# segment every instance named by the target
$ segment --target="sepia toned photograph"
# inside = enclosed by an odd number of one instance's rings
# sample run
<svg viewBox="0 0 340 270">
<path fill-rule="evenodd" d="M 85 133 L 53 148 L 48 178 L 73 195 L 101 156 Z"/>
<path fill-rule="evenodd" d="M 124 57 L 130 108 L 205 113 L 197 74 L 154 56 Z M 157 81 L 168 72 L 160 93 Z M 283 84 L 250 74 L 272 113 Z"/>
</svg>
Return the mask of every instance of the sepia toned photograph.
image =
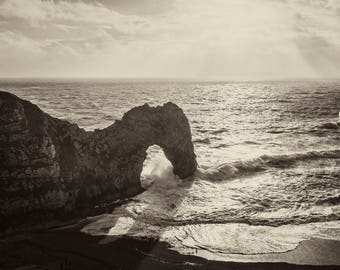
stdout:
<svg viewBox="0 0 340 270">
<path fill-rule="evenodd" d="M 0 0 L 0 270 L 340 270 L 340 0 Z"/>
</svg>

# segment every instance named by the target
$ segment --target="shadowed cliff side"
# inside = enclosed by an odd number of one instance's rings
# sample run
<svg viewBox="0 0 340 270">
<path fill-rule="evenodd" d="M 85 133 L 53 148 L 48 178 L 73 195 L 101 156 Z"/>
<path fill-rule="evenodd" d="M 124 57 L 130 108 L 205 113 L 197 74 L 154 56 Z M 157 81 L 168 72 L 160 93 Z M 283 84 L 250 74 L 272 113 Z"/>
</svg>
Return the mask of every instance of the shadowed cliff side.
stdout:
<svg viewBox="0 0 340 270">
<path fill-rule="evenodd" d="M 105 129 L 88 132 L 71 123 L 54 118 L 43 112 L 35 105 L 6 92 L 0 92 L 0 214 L 2 229 L 23 222 L 29 217 L 29 221 L 68 216 L 77 210 L 135 195 L 141 191 L 140 177 L 148 146 L 156 144 L 161 146 L 165 154 L 174 167 L 174 173 L 183 178 L 190 176 L 195 172 L 197 165 L 192 142 L 190 127 L 187 119 L 183 112 L 177 105 L 170 103 L 155 107 L 150 107 L 146 104 L 135 108 L 126 113 L 123 118 Z"/>
</svg>

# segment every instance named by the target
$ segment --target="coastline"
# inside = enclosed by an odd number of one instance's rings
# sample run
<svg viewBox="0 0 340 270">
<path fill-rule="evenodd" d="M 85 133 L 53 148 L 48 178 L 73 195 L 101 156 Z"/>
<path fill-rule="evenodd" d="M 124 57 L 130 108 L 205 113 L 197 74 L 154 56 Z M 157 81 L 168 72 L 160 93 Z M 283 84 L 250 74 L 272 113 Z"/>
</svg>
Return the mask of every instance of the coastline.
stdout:
<svg viewBox="0 0 340 270">
<path fill-rule="evenodd" d="M 1 239 L 0 250 L 2 255 L 0 261 L 0 269 L 102 269 L 143 269 L 147 270 L 156 269 L 265 269 L 340 269 L 340 263 L 338 251 L 340 249 L 340 241 L 313 238 L 309 240 L 302 241 L 296 249 L 283 253 L 251 255 L 252 259 L 242 260 L 240 255 L 229 262 L 213 260 L 208 260 L 196 255 L 183 255 L 169 248 L 167 243 L 151 240 L 138 240 L 126 238 L 121 238 L 106 244 L 97 244 L 103 237 L 87 235 L 79 232 L 79 225 L 63 227 L 58 229 L 41 231 L 33 233 L 23 234 Z"/>
<path fill-rule="evenodd" d="M 339 257 L 340 241 L 314 238 L 300 242 L 295 249 L 287 252 L 250 255 L 234 254 L 212 254 L 202 248 L 188 255 L 181 254 L 169 248 L 167 243 L 147 239 L 141 240 L 122 238 L 104 245 L 99 244 L 104 236 L 90 236 L 80 232 L 81 227 L 94 217 L 87 219 L 79 219 L 82 217 L 91 216 L 105 212 L 110 212 L 116 207 L 129 201 L 131 197 L 110 203 L 95 203 L 90 207 L 83 206 L 76 214 L 62 215 L 62 221 L 52 221 L 45 224 L 45 216 L 20 216 L 20 231 L 10 231 L 8 235 L 0 235 L 0 269 L 124 269 L 340 269 Z M 274 158 L 269 160 L 275 167 L 287 161 L 303 159 L 310 160 L 314 157 L 330 157 L 337 160 L 329 168 L 323 164 L 317 164 L 320 170 L 314 171 L 316 179 L 309 181 L 310 175 L 306 175 L 305 181 L 295 181 L 297 174 L 292 174 L 292 178 L 287 177 L 283 180 L 294 180 L 286 186 L 293 196 L 291 200 L 286 201 L 281 199 L 278 193 L 285 189 L 275 181 L 269 183 L 273 190 L 254 189 L 254 193 L 242 198 L 254 198 L 258 195 L 265 195 L 254 201 L 250 200 L 249 204 L 258 205 L 262 207 L 254 210 L 271 210 L 274 214 L 276 209 L 280 209 L 284 206 L 292 207 L 292 203 L 300 202 L 301 191 L 305 192 L 302 202 L 309 202 L 309 195 L 314 192 L 318 200 L 312 201 L 317 206 L 322 206 L 336 205 L 338 201 L 337 186 L 337 171 L 333 172 L 333 166 L 338 164 L 338 155 L 328 151 L 327 149 L 319 152 L 311 151 L 305 152 L 301 155 L 283 155 L 283 159 Z M 165 203 L 164 211 L 172 209 L 182 200 L 184 196 L 172 197 Z M 146 206 L 152 207 L 163 200 L 162 192 L 155 197 L 151 197 Z M 226 194 L 220 189 L 220 200 L 207 200 L 208 203 L 224 201 Z M 172 193 L 179 194 L 188 190 L 188 186 L 178 188 Z M 267 200 L 273 196 L 279 201 L 268 201 L 280 206 L 271 208 Z M 257 235 L 252 241 L 255 245 L 259 244 L 261 236 Z M 328 218 L 337 218 L 336 214 L 323 215 L 324 221 Z M 214 214 L 208 222 L 209 225 L 217 221 Z M 312 214 L 307 217 L 312 221 L 318 220 Z M 226 132 L 224 128 L 211 131 L 215 132 Z M 292 189 L 299 184 L 303 188 L 299 190 Z M 266 133 L 272 134 L 273 131 L 270 126 Z M 202 193 L 198 192 L 195 197 L 202 198 Z M 209 126 L 202 131 L 211 132 Z M 242 186 L 243 190 L 248 189 L 248 184 Z M 311 165 L 304 170 L 309 173 Z M 317 187 L 324 184 L 325 190 Z M 324 171 L 325 167 L 329 173 L 325 175 Z M 28 266 L 40 265 L 40 268 Z M 307 185 L 314 187 L 309 190 Z M 331 131 L 334 137 L 337 133 Z M 31 222 L 27 225 L 23 222 Z M 335 138 L 333 143 L 338 142 Z M 254 168 L 252 163 L 250 169 Z M 219 190 L 215 187 L 213 191 Z M 323 190 L 322 194 L 317 193 Z M 230 163 L 226 163 L 228 168 Z M 295 215 L 292 220 L 296 220 Z"/>
</svg>

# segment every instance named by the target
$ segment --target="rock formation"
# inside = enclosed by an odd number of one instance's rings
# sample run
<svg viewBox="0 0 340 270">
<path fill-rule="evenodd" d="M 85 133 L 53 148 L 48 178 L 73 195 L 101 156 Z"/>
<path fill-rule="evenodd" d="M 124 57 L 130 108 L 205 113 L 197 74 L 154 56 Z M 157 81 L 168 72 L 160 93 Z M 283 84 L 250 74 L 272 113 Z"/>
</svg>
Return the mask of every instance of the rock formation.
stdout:
<svg viewBox="0 0 340 270">
<path fill-rule="evenodd" d="M 134 108 L 125 114 L 121 120 L 115 122 L 105 129 L 88 132 L 69 122 L 54 118 L 43 112 L 35 105 L 6 92 L 0 92 L 0 219 L 3 227 L 14 225 L 18 222 L 23 222 L 28 218 L 38 220 L 70 215 L 76 210 L 134 195 L 141 191 L 140 177 L 146 155 L 146 151 L 149 146 L 156 144 L 161 147 L 174 168 L 174 173 L 182 179 L 193 174 L 197 167 L 188 120 L 181 109 L 173 103 L 167 103 L 162 106 L 150 107 L 146 104 L 140 107 Z"/>
</svg>

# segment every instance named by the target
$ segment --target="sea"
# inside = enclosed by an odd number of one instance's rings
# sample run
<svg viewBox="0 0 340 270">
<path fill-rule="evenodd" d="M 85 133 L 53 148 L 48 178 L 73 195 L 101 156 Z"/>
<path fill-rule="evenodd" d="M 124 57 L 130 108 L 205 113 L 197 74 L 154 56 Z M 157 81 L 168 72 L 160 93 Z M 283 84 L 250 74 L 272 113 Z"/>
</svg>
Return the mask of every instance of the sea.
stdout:
<svg viewBox="0 0 340 270">
<path fill-rule="evenodd" d="M 233 82 L 219 81 L 85 79 L 0 79 L 0 90 L 9 91 L 35 104 L 51 115 L 77 124 L 86 130 L 100 129 L 109 126 L 131 108 L 147 103 L 151 106 L 161 105 L 170 101 L 181 107 L 189 120 L 196 155 L 199 166 L 195 174 L 187 179 L 180 179 L 173 174 L 171 165 L 164 155 L 162 149 L 156 145 L 149 148 L 141 179 L 145 191 L 129 200 L 109 213 L 94 217 L 88 217 L 89 222 L 81 231 L 86 234 L 104 236 L 99 243 L 104 245 L 119 238 L 154 239 L 166 242 L 170 248 L 184 254 L 194 254 L 208 259 L 229 260 L 241 256 L 247 261 L 255 254 L 283 253 L 294 249 L 304 240 L 315 238 L 340 240 L 340 123 L 340 80 L 332 80 Z"/>
</svg>

